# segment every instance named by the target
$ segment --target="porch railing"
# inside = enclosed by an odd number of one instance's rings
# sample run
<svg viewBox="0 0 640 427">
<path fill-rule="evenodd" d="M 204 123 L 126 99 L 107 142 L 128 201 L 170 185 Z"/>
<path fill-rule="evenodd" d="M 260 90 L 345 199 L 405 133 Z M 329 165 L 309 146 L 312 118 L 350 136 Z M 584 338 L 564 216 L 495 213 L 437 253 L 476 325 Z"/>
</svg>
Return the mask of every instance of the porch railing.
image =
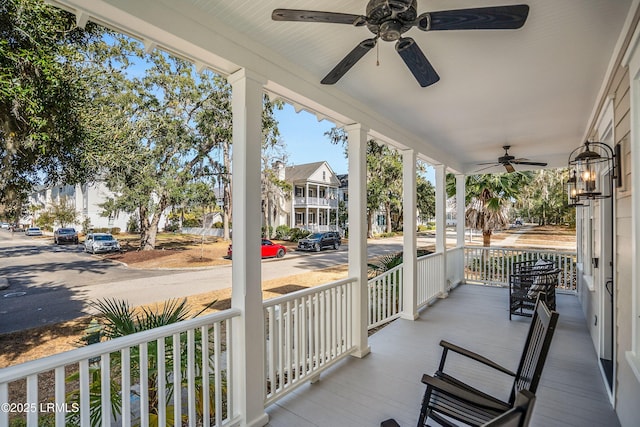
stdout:
<svg viewBox="0 0 640 427">
<path fill-rule="evenodd" d="M 497 247 L 481 247 L 465 246 L 464 251 L 464 265 L 465 281 L 472 283 L 479 283 L 498 286 L 508 286 L 509 275 L 515 262 L 534 260 L 540 258 L 552 260 L 561 271 L 559 282 L 557 290 L 576 291 L 576 262 L 577 256 L 575 252 L 562 252 L 550 250 L 501 248 Z"/>
<path fill-rule="evenodd" d="M 402 299 L 403 293 L 403 276 L 404 272 L 403 265 L 399 265 L 373 278 L 368 281 L 368 328 L 369 330 L 395 319 L 399 317 L 403 309 Z"/>
<path fill-rule="evenodd" d="M 353 278 L 338 281 L 268 300 L 263 303 L 266 329 L 266 370 L 265 407 L 292 391 L 307 380 L 313 380 L 323 371 L 351 353 L 354 348 L 352 337 L 353 317 L 353 287 L 356 282 Z"/>
<path fill-rule="evenodd" d="M 329 198 L 319 197 L 294 197 L 294 207 L 306 206 L 310 206 L 329 207 L 336 208 L 338 205 L 338 200 Z"/>
<path fill-rule="evenodd" d="M 464 261 L 464 247 L 461 246 L 447 250 L 446 260 L 447 286 L 447 291 L 458 284 L 463 282 L 465 280 Z"/>
<path fill-rule="evenodd" d="M 417 302 L 418 310 L 428 304 L 442 293 L 442 285 L 444 282 L 444 274 L 443 255 L 440 253 L 434 253 L 418 258 L 417 263 Z"/>
<path fill-rule="evenodd" d="M 23 425 L 21 421 L 13 420 L 13 416 L 26 417 L 26 427 L 76 425 L 89 426 L 97 423 L 104 426 L 115 425 L 183 425 L 186 421 L 189 425 L 224 426 L 236 423 L 238 419 L 231 392 L 231 339 L 231 322 L 240 314 L 240 310 L 230 309 L 221 312 L 196 318 L 80 348 L 0 370 L 0 425 L 7 426 L 14 422 Z"/>
<path fill-rule="evenodd" d="M 27 426 L 76 424 L 86 426 L 97 418 L 105 425 L 119 424 L 124 425 L 156 423 L 160 425 L 188 423 L 209 426 L 224 426 L 238 422 L 239 416 L 232 398 L 232 323 L 240 314 L 240 310 L 230 309 L 225 311 L 146 331 L 0 370 L 0 405 L 14 405 L 18 415 L 0 410 L 0 426 L 10 425 L 14 417 L 24 417 Z M 262 303 L 265 322 L 265 381 L 264 404 L 269 405 L 307 381 L 313 381 L 325 370 L 353 352 L 354 302 L 356 279 L 349 278 L 275 298 Z M 506 286 L 514 262 L 542 257 L 553 260 L 562 271 L 559 289 L 575 290 L 575 270 L 576 254 L 556 251 L 474 247 L 458 247 L 447 251 L 446 266 L 441 252 L 421 257 L 417 260 L 417 307 L 424 307 L 464 277 L 465 281 Z M 404 270 L 402 265 L 368 281 L 368 327 L 372 328 L 400 316 L 402 308 Z"/>
</svg>

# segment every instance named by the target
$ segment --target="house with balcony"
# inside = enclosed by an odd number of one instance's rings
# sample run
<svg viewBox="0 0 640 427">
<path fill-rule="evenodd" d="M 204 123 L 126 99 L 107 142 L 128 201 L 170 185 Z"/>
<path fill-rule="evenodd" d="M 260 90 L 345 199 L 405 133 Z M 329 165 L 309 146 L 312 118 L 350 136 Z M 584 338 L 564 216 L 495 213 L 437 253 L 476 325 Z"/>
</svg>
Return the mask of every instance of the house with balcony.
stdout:
<svg viewBox="0 0 640 427">
<path fill-rule="evenodd" d="M 454 12 L 470 2 L 376 1 L 368 3 L 385 21 L 372 26 L 363 1 L 324 1 L 321 5 L 271 0 L 250 3 L 215 0 L 47 0 L 51 4 L 73 13 L 80 28 L 91 20 L 140 39 L 147 49 L 163 49 L 224 75 L 232 87 L 234 252 L 231 309 L 0 370 L 0 403 L 28 409 L 52 402 L 54 411 L 23 411 L 27 426 L 37 427 L 43 419 L 62 427 L 72 413 L 79 425 L 89 426 L 98 414 L 101 425 L 176 424 L 228 426 L 371 426 L 393 416 L 403 425 L 415 425 L 424 388 L 419 379 L 438 368 L 441 338 L 463 345 L 515 370 L 529 324 L 526 318 L 509 319 L 507 282 L 513 258 L 546 257 L 563 269 L 556 289 L 559 320 L 536 397 L 531 426 L 638 426 L 640 419 L 640 72 L 640 4 L 639 0 L 528 1 L 526 22 L 520 29 L 475 29 L 526 17 L 494 9 Z M 347 132 L 349 167 L 348 278 L 269 300 L 262 299 L 259 238 L 261 219 L 260 171 L 262 106 L 264 93 L 333 121 Z M 499 155 L 507 142 L 514 156 L 552 167 L 572 166 L 576 173 L 570 203 L 576 205 L 578 243 L 576 253 L 465 246 L 463 221 L 457 221 L 455 245 L 446 244 L 446 172 L 456 174 L 456 196 L 465 197 L 465 177 Z M 366 145 L 371 138 L 402 151 L 403 164 L 404 263 L 383 277 L 370 279 L 367 274 L 366 207 Z M 418 158 L 434 166 L 436 179 L 436 252 L 425 257 L 416 257 L 416 166 Z M 474 378 L 490 392 L 509 394 L 509 381 L 460 362 L 461 373 Z M 309 6 L 339 14 L 286 12 L 273 9 Z M 400 9 L 417 18 L 400 29 L 393 21 Z M 473 2 L 472 7 L 513 6 L 515 1 Z M 369 337 L 368 331 L 393 318 L 394 322 Z M 604 155 L 608 158 L 597 171 L 591 163 Z M 10 413 L 1 412 L 0 425 L 9 425 Z M 464 217 L 463 203 L 456 205 L 458 219 Z M 64 407 L 70 392 L 76 405 Z M 70 372 L 76 374 L 74 382 L 64 381 Z M 505 171 L 502 164 L 486 173 Z"/>
<path fill-rule="evenodd" d="M 292 193 L 290 199 L 290 227 L 305 229 L 312 232 L 333 231 L 337 230 L 338 202 L 338 190 L 340 182 L 330 166 L 326 161 L 290 166 L 285 168 L 285 181 L 292 185 Z"/>
</svg>

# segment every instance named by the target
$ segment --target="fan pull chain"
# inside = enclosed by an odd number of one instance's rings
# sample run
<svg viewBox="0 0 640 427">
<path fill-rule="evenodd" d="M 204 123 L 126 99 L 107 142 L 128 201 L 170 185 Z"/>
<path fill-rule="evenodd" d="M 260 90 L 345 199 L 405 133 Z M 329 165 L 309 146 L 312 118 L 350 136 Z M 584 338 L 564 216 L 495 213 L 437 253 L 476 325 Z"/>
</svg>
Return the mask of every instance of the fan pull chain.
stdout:
<svg viewBox="0 0 640 427">
<path fill-rule="evenodd" d="M 376 66 L 378 66 L 380 65 L 379 58 L 379 43 L 376 43 Z"/>
</svg>

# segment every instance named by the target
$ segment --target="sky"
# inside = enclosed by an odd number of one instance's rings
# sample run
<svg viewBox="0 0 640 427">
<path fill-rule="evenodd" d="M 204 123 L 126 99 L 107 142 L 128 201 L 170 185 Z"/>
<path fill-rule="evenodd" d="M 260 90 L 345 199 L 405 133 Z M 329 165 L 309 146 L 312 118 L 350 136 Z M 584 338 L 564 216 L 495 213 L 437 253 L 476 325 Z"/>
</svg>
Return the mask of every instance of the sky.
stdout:
<svg viewBox="0 0 640 427">
<path fill-rule="evenodd" d="M 318 121 L 315 115 L 304 111 L 296 112 L 292 105 L 285 103 L 283 110 L 275 110 L 275 116 L 279 123 L 279 129 L 282 141 L 286 144 L 286 150 L 289 156 L 288 164 L 304 164 L 326 160 L 335 174 L 348 174 L 348 163 L 344 153 L 343 145 L 335 145 L 331 143 L 325 133 L 335 126 L 333 122 L 326 120 Z"/>
<path fill-rule="evenodd" d="M 296 112 L 292 105 L 285 103 L 283 110 L 276 110 L 274 114 L 279 123 L 278 127 L 282 140 L 285 144 L 289 165 L 311 163 L 321 161 L 327 161 L 335 174 L 348 174 L 348 162 L 344 154 L 344 146 L 331 144 L 328 137 L 323 134 L 335 126 L 330 120 L 318 121 L 315 115 L 304 111 Z M 428 180 L 435 184 L 435 176 L 433 168 L 429 167 L 425 175 Z"/>
</svg>

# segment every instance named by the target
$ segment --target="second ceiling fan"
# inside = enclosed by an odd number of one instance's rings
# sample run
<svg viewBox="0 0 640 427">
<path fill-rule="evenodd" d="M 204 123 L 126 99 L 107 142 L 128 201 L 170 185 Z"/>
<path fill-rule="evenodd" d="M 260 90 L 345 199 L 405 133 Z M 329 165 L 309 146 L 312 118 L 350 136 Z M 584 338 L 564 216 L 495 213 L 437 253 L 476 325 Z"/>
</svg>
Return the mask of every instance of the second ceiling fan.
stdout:
<svg viewBox="0 0 640 427">
<path fill-rule="evenodd" d="M 538 166 L 542 167 L 547 166 L 547 162 L 533 162 L 523 158 L 516 159 L 516 158 L 508 153 L 510 146 L 506 145 L 502 147 L 505 151 L 503 156 L 499 157 L 497 162 L 492 162 L 478 163 L 478 165 L 490 165 L 475 172 L 475 173 L 500 165 L 504 166 L 507 172 L 511 173 L 515 171 L 514 165 L 521 165 Z"/>
<path fill-rule="evenodd" d="M 424 87 L 437 83 L 440 77 L 413 39 L 401 35 L 415 26 L 424 31 L 495 29 L 517 29 L 523 26 L 528 16 L 529 6 L 524 4 L 430 12 L 417 14 L 417 0 L 370 0 L 367 5 L 365 15 L 290 9 L 275 9 L 272 14 L 272 19 L 276 21 L 292 21 L 349 24 L 357 27 L 366 26 L 375 36 L 361 42 L 322 79 L 321 84 L 334 84 L 358 61 L 375 46 L 379 38 L 385 41 L 396 41 L 395 48 L 420 85 Z"/>
</svg>

